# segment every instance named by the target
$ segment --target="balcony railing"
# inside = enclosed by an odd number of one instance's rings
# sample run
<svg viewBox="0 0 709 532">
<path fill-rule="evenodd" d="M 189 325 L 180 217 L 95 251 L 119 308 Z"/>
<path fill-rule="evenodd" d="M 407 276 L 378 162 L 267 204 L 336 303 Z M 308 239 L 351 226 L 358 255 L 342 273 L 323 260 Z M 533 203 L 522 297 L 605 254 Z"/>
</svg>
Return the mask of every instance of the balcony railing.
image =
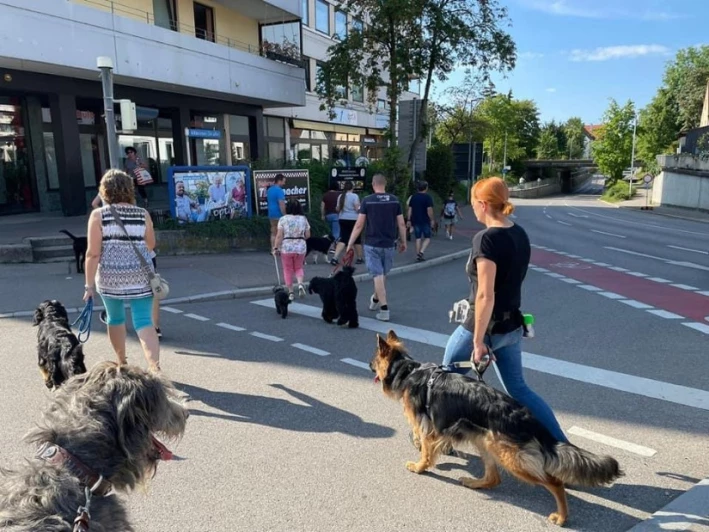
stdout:
<svg viewBox="0 0 709 532">
<path fill-rule="evenodd" d="M 278 46 L 275 50 L 267 42 L 262 46 L 246 43 L 199 28 L 181 23 L 174 19 L 170 20 L 168 25 L 158 24 L 153 13 L 119 3 L 112 0 L 83 0 L 80 5 L 88 5 L 115 15 L 129 18 L 183 34 L 190 34 L 200 39 L 243 51 L 297 67 L 304 68 L 304 61 L 296 43 L 290 43 L 286 46 Z M 287 48 L 287 53 L 282 52 L 283 48 Z"/>
</svg>

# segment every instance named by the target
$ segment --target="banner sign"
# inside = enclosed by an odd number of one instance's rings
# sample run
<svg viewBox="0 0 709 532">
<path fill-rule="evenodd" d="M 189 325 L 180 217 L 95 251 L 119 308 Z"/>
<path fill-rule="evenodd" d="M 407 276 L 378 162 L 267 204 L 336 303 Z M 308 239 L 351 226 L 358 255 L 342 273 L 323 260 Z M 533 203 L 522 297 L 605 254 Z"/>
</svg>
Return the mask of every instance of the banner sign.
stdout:
<svg viewBox="0 0 709 532">
<path fill-rule="evenodd" d="M 366 168 L 362 167 L 332 167 L 330 174 L 330 181 L 331 185 L 333 182 L 338 184 L 338 190 L 344 190 L 344 186 L 347 181 L 353 182 L 353 192 L 357 193 L 365 191 L 366 181 Z"/>
<path fill-rule="evenodd" d="M 205 167 L 171 167 L 168 171 L 168 186 L 171 216 L 181 223 L 197 223 L 214 220 L 244 218 L 251 217 L 253 213 L 250 204 L 250 168 L 246 166 L 223 167 L 215 166 Z"/>
<path fill-rule="evenodd" d="M 258 170 L 252 172 L 253 178 L 253 188 L 255 196 L 256 213 L 261 216 L 268 216 L 267 192 L 269 187 L 273 185 L 276 175 L 281 174 L 285 177 L 285 184 L 283 188 L 286 197 L 286 201 L 293 199 L 299 200 L 304 212 L 309 212 L 310 206 L 310 194 L 309 171 L 306 169 L 291 169 L 287 170 Z"/>
</svg>

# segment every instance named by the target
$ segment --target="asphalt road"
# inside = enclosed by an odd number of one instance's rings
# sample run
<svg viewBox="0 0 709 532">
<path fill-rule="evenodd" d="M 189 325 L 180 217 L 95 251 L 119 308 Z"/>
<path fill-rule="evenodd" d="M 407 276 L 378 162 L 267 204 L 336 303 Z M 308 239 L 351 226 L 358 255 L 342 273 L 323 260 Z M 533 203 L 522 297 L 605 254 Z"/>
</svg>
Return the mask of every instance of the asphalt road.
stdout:
<svg viewBox="0 0 709 532">
<path fill-rule="evenodd" d="M 430 530 L 532 531 L 554 529 L 545 519 L 555 506 L 547 491 L 522 484 L 507 475 L 496 490 L 476 493 L 458 485 L 460 475 L 480 475 L 483 467 L 471 449 L 460 458 L 444 457 L 430 473 L 418 476 L 405 470 L 405 462 L 416 458 L 400 406 L 383 395 L 365 366 L 374 351 L 376 331 L 396 330 L 417 360 L 440 361 L 446 337 L 455 328 L 446 320 L 449 306 L 468 292 L 461 260 L 446 265 L 390 279 L 391 324 L 376 322 L 366 307 L 370 284 L 360 285 L 361 329 L 345 330 L 323 324 L 313 296 L 297 302 L 286 321 L 277 316 L 268 299 L 205 303 L 170 307 L 162 311 L 163 369 L 190 397 L 191 416 L 185 438 L 173 449 L 181 459 L 161 465 L 149 491 L 126 497 L 138 529 L 152 532 L 231 531 L 371 531 Z M 706 457 L 709 429 L 708 334 L 684 324 L 698 324 L 695 314 L 706 307 L 692 301 L 684 315 L 677 313 L 676 300 L 708 297 L 698 293 L 709 289 L 706 271 L 605 249 L 608 245 L 679 261 L 683 256 L 667 243 L 697 247 L 709 239 L 707 226 L 602 208 L 579 197 L 519 206 L 516 221 L 527 228 L 536 247 L 524 294 L 525 310 L 536 314 L 536 338 L 524 341 L 527 382 L 550 403 L 571 441 L 593 452 L 613 454 L 627 473 L 610 489 L 569 490 L 569 530 L 624 531 L 643 520 L 709 474 Z M 20 440 L 50 398 L 34 365 L 34 331 L 27 320 L 0 320 L 2 378 L 0 382 L 0 465 L 9 466 L 32 453 Z M 89 365 L 113 355 L 98 322 L 86 349 Z M 145 366 L 136 340 L 129 347 L 129 361 Z M 686 259 L 709 268 L 709 258 L 696 254 Z M 673 283 L 654 282 L 630 272 L 664 277 Z M 663 227 L 645 231 L 633 224 L 647 221 Z M 485 375 L 490 385 L 499 386 L 493 370 Z M 592 229 L 626 235 L 626 239 L 595 233 Z M 643 302 L 645 292 L 658 301 Z M 672 287 L 684 283 L 698 290 Z M 657 299 L 656 291 L 671 291 Z"/>
</svg>

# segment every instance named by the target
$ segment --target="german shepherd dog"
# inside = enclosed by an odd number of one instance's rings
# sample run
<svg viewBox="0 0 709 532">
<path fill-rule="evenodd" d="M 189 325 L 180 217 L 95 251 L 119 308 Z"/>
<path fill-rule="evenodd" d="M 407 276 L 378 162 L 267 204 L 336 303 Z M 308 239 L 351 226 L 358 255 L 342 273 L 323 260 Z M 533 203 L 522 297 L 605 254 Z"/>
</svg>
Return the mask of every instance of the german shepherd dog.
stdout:
<svg viewBox="0 0 709 532">
<path fill-rule="evenodd" d="M 384 394 L 391 398 L 402 401 L 405 415 L 413 430 L 414 436 L 421 444 L 421 455 L 418 462 L 406 462 L 407 469 L 415 473 L 422 473 L 433 466 L 442 449 L 455 444 L 472 443 L 478 450 L 485 467 L 484 478 L 459 478 L 463 486 L 473 489 L 493 488 L 502 482 L 496 465 L 501 466 L 522 481 L 545 487 L 556 498 L 557 510 L 549 515 L 549 521 L 561 527 L 569 517 L 564 483 L 593 487 L 609 484 L 622 475 L 618 462 L 610 456 L 599 457 L 572 444 L 557 441 L 539 421 L 534 418 L 529 410 L 512 398 L 484 383 L 459 374 L 442 371 L 437 367 L 425 366 L 409 357 L 404 346 L 392 330 L 385 339 L 377 334 L 377 349 L 370 363 L 371 370 L 376 374 L 375 382 L 381 382 Z"/>
</svg>

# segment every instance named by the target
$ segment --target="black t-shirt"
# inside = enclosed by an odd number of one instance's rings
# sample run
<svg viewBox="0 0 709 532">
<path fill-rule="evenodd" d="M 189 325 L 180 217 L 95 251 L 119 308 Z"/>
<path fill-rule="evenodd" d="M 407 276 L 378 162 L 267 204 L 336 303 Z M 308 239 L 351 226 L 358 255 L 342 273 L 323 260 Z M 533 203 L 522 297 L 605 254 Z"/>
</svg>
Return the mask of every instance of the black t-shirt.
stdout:
<svg viewBox="0 0 709 532">
<path fill-rule="evenodd" d="M 521 288 L 527 272 L 531 254 L 531 248 L 529 239 L 523 228 L 516 224 L 508 228 L 498 227 L 491 227 L 477 233 L 473 239 L 473 246 L 466 267 L 471 286 L 469 302 L 474 307 L 478 284 L 476 258 L 486 258 L 496 263 L 496 272 L 494 285 L 495 301 L 493 312 L 494 317 L 506 312 L 518 311 L 521 307 Z M 474 324 L 474 314 L 472 310 L 464 326 L 472 332 Z"/>
<path fill-rule="evenodd" d="M 392 194 L 377 194 L 375 193 L 364 198 L 360 204 L 360 214 L 366 214 L 365 244 L 369 246 L 383 248 L 390 248 L 395 247 L 395 242 L 398 236 L 397 216 L 402 215 L 401 205 L 397 197 Z"/>
<path fill-rule="evenodd" d="M 430 224 L 430 221 L 428 213 L 428 208 L 433 206 L 433 201 L 430 194 L 418 192 L 411 196 L 409 202 L 409 206 L 411 209 L 411 222 L 413 226 Z"/>
</svg>

